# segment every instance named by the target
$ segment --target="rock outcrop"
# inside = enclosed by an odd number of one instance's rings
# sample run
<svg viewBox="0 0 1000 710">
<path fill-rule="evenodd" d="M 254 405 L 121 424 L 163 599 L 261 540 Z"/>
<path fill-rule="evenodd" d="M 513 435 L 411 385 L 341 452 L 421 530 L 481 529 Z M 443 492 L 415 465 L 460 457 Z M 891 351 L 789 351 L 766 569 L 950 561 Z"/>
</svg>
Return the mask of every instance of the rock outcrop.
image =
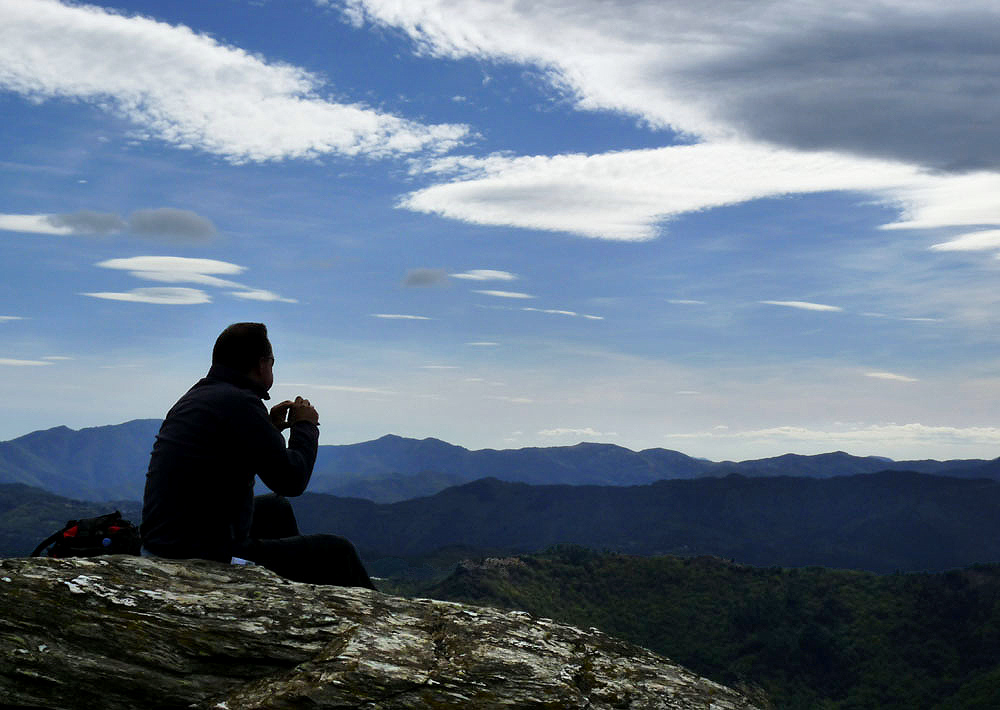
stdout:
<svg viewBox="0 0 1000 710">
<path fill-rule="evenodd" d="M 370 591 L 291 583 L 259 567 L 238 567 L 198 561 L 174 562 L 133 556 L 66 560 L 21 558 L 0 560 L 0 705 L 30 708 L 213 708 L 233 710 L 255 708 L 579 708 L 748 709 L 754 706 L 740 693 L 702 678 L 646 650 L 621 642 L 594 629 L 586 631 L 527 615 L 437 601 L 397 598 Z"/>
</svg>

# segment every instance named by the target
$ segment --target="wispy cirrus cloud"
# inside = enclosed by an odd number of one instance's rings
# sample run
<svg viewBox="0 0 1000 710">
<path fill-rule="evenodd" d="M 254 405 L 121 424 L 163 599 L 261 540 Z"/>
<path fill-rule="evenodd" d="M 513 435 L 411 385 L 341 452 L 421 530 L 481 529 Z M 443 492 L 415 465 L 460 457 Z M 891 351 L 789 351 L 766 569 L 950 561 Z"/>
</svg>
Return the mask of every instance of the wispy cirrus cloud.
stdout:
<svg viewBox="0 0 1000 710">
<path fill-rule="evenodd" d="M 271 291 L 263 289 L 251 289 L 242 291 L 231 291 L 230 295 L 239 299 L 257 301 L 270 302 L 298 303 L 297 299 L 292 299 L 283 297 Z"/>
<path fill-rule="evenodd" d="M 604 316 L 599 316 L 579 313 L 574 311 L 561 309 L 546 309 L 531 307 L 524 307 L 520 310 L 526 311 L 543 313 L 553 315 L 560 315 L 572 317 L 581 317 L 590 320 L 604 320 Z"/>
<path fill-rule="evenodd" d="M 299 388 L 305 390 L 313 390 L 332 391 L 353 394 L 369 394 L 390 396 L 396 394 L 396 392 L 382 388 L 361 386 L 345 385 L 315 384 L 307 383 L 280 383 L 280 387 L 290 387 Z"/>
<path fill-rule="evenodd" d="M 212 302 L 210 297 L 204 290 L 185 287 L 147 287 L 133 289 L 126 292 L 87 292 L 80 294 L 106 300 L 159 305 L 196 305 Z"/>
<path fill-rule="evenodd" d="M 369 315 L 376 318 L 391 320 L 410 320 L 423 321 L 432 320 L 430 317 L 418 315 L 402 314 L 396 314 L 377 313 Z"/>
<path fill-rule="evenodd" d="M 877 455 L 888 450 L 919 452 L 927 448 L 940 451 L 953 448 L 960 451 L 966 447 L 987 446 L 995 448 L 1000 445 L 1000 427 L 959 427 L 926 425 L 919 423 L 891 424 L 841 425 L 825 429 L 793 426 L 785 426 L 754 430 L 732 430 L 727 427 L 717 428 L 701 432 L 665 435 L 665 439 L 679 443 L 699 441 L 707 442 L 750 441 L 772 448 L 800 451 L 824 451 L 843 450 L 860 454 L 869 453 Z"/>
<path fill-rule="evenodd" d="M 758 303 L 802 310 L 825 312 L 842 312 L 843 308 L 837 306 L 801 301 L 764 300 Z"/>
<path fill-rule="evenodd" d="M 873 371 L 864 373 L 866 377 L 885 380 L 909 383 L 920 381 L 915 378 L 895 373 L 884 371 Z"/>
<path fill-rule="evenodd" d="M 508 281 L 517 280 L 518 276 L 510 272 L 500 270 L 484 269 L 477 269 L 464 272 L 451 274 L 451 277 L 464 280 L 483 281 Z"/>
<path fill-rule="evenodd" d="M 522 292 L 515 292 L 503 290 L 474 290 L 475 293 L 489 296 L 512 299 L 531 299 L 535 298 L 533 295 Z"/>
<path fill-rule="evenodd" d="M 4 40 L 0 45 L 0 87 L 32 100 L 65 99 L 88 101 L 107 108 L 169 144 L 191 147 L 237 162 L 309 158 L 326 154 L 384 156 L 446 150 L 465 138 L 468 129 L 459 125 L 425 125 L 356 104 L 339 103 L 322 97 L 324 82 L 316 75 L 288 64 L 273 62 L 184 27 L 86 5 L 64 4 L 55 0 L 6 0 L 0 4 L 0 26 L 4 26 Z"/>
<path fill-rule="evenodd" d="M 587 437 L 594 439 L 618 437 L 618 434 L 614 432 L 601 432 L 591 427 L 579 428 L 568 428 L 563 427 L 537 431 L 538 435 L 546 438 Z"/>
<path fill-rule="evenodd" d="M 14 359 L 8 358 L 0 358 L 0 366 L 15 367 L 35 367 L 52 365 L 53 363 L 48 361 L 42 360 Z"/>
</svg>

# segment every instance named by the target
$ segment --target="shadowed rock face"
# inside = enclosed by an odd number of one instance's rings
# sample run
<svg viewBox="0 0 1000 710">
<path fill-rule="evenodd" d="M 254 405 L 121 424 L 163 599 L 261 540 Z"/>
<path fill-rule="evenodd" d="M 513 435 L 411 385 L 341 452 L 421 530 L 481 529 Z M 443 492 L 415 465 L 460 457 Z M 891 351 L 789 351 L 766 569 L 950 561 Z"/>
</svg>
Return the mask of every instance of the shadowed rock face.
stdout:
<svg viewBox="0 0 1000 710">
<path fill-rule="evenodd" d="M 63 560 L 21 558 L 0 560 L 0 704 L 35 708 L 304 708 L 639 708 L 736 710 L 754 707 L 737 692 L 701 678 L 644 649 L 621 642 L 592 629 L 588 632 L 532 616 L 437 601 L 397 598 L 370 591 L 290 583 L 265 570 L 197 561 L 176 562 L 132 557 Z"/>
</svg>

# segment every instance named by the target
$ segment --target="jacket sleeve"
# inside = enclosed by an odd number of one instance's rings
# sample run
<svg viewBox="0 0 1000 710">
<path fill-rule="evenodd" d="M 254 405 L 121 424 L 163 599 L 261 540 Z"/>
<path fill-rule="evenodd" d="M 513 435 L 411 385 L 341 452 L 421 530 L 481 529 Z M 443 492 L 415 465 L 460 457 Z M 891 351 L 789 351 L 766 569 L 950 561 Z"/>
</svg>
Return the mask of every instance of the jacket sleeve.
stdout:
<svg viewBox="0 0 1000 710">
<path fill-rule="evenodd" d="M 317 455 L 319 432 L 318 426 L 310 422 L 299 421 L 291 425 L 287 447 L 284 437 L 273 424 L 263 403 L 257 400 L 251 412 L 247 412 L 248 421 L 239 423 L 245 426 L 250 465 L 266 486 L 275 493 L 286 496 L 299 496 L 307 489 Z"/>
</svg>

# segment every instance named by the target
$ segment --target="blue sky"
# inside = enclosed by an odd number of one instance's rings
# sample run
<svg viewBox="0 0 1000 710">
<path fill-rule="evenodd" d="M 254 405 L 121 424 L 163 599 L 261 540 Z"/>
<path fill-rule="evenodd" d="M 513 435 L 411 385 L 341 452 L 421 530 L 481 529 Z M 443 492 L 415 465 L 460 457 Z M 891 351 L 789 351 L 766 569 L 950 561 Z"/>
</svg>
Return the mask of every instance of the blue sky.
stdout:
<svg viewBox="0 0 1000 710">
<path fill-rule="evenodd" d="M 240 0 L 71 4 L 47 0 L 0 0 L 0 396 L 0 440 L 60 424 L 78 428 L 160 416 L 207 368 L 212 342 L 224 325 L 241 319 L 267 322 L 277 353 L 275 399 L 305 395 L 320 409 L 323 444 L 351 443 L 389 434 L 436 437 L 472 448 L 542 446 L 601 440 L 631 448 L 666 447 L 717 460 L 837 450 L 902 458 L 994 457 L 1000 453 L 998 323 L 1000 256 L 1000 11 L 994 2 L 782 2 L 622 0 L 503 3 L 487 0 Z"/>
</svg>

